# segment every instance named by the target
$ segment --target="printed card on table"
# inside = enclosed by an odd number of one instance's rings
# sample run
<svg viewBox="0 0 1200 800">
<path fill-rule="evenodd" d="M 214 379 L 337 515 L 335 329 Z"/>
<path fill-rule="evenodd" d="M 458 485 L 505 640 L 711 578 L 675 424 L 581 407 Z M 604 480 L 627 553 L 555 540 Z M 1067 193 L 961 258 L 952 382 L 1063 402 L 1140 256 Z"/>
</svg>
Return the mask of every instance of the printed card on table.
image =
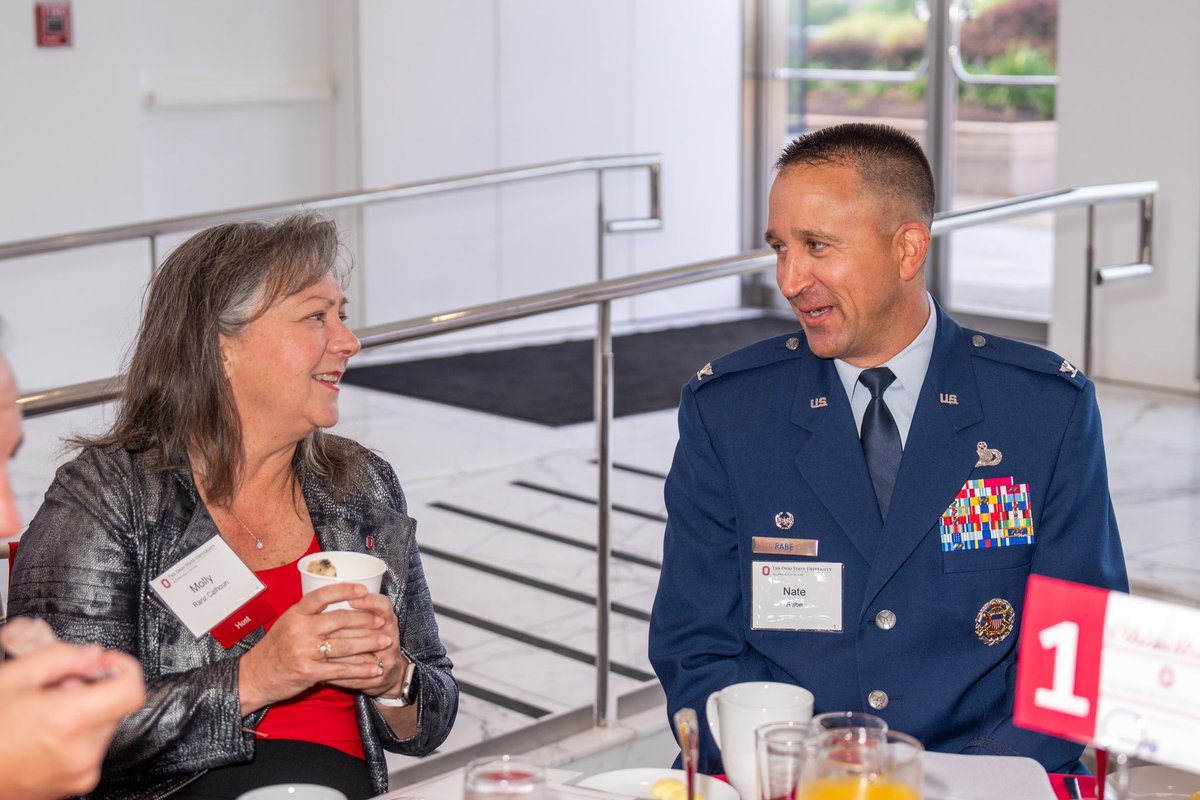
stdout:
<svg viewBox="0 0 1200 800">
<path fill-rule="evenodd" d="M 1196 770 L 1200 758 L 1200 640 L 1200 610 L 1034 575 L 1029 579 L 1021 636 L 1014 721 L 1021 726 L 1188 770 Z"/>
</svg>

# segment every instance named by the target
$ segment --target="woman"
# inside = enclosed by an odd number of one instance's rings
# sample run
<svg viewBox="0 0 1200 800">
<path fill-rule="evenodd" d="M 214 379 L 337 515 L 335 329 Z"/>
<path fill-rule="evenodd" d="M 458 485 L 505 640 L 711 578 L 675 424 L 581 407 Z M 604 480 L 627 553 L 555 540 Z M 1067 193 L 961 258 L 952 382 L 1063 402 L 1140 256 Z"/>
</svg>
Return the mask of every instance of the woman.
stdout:
<svg viewBox="0 0 1200 800">
<path fill-rule="evenodd" d="M 359 444 L 322 432 L 338 420 L 338 381 L 360 345 L 345 324 L 345 299 L 336 265 L 338 242 L 333 223 L 307 214 L 277 222 L 224 224 L 196 234 L 172 253 L 154 279 L 126 381 L 123 406 L 110 433 L 85 444 L 78 457 L 62 467 L 24 538 L 12 582 L 12 613 L 42 616 L 68 641 L 96 641 L 138 657 L 147 678 L 147 706 L 121 724 L 94 797 L 234 797 L 252 787 L 285 781 L 312 782 L 336 787 L 352 798 L 382 793 L 388 787 L 383 749 L 410 755 L 426 755 L 445 739 L 457 711 L 457 688 L 437 630 L 403 494 L 389 465 Z M 216 536 L 268 587 L 259 597 L 198 637 L 172 608 L 189 617 L 188 603 L 168 600 L 169 577 L 213 548 Z M 297 560 L 319 550 L 354 550 L 374 554 L 388 564 L 381 594 L 369 594 L 357 584 L 333 584 L 301 597 Z M 241 567 L 207 570 L 215 591 Z M 197 607 L 208 585 L 193 581 Z M 338 601 L 350 607 L 321 613 Z"/>
</svg>

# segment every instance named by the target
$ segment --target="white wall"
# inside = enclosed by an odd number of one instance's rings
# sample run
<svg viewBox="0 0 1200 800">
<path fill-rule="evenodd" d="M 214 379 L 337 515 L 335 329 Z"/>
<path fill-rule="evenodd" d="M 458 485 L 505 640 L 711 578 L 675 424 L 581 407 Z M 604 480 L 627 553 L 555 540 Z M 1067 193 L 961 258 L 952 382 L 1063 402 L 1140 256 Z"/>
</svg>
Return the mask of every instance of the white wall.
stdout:
<svg viewBox="0 0 1200 800">
<path fill-rule="evenodd" d="M 659 151 L 664 155 L 663 231 L 606 235 L 606 274 L 614 277 L 737 252 L 740 97 L 740 7 L 717 0 L 596 1 L 526 0 L 291 0 L 180 2 L 153 0 L 75 0 L 73 48 L 37 49 L 33 43 L 31 3 L 0 3 L 0 98 L 5 110 L 0 166 L 4 189 L 0 242 L 346 189 L 404 182 L 577 156 Z M 595 280 L 595 179 L 573 176 L 368 208 L 350 239 L 357 252 L 351 311 L 355 324 L 376 323 Z M 27 390 L 101 377 L 117 372 L 136 326 L 150 265 L 147 245 L 138 242 L 0 263 L 0 313 L 8 324 L 3 345 Z M 739 304 L 737 281 L 730 280 L 617 303 L 615 318 L 634 321 Z M 645 172 L 610 173 L 605 183 L 608 219 L 646 214 Z M 588 310 L 508 324 L 506 333 L 587 331 L 595 312 Z M 160 260 L 182 236 L 160 240 Z"/>
<path fill-rule="evenodd" d="M 1156 274 L 1147 280 L 1103 287 L 1097 291 L 1095 351 L 1092 375 L 1193 391 L 1200 389 L 1196 378 L 1200 243 L 1200 48 L 1196 47 L 1195 32 L 1200 29 L 1200 4 L 1170 0 L 1061 0 L 1058 111 L 1059 126 L 1058 175 L 1062 186 L 1154 179 L 1161 183 L 1154 236 Z M 1082 359 L 1084 213 L 1060 214 L 1057 229 L 1054 319 L 1051 328 L 1051 347 L 1073 359 Z M 1135 203 L 1103 208 L 1098 216 L 1097 264 L 1124 263 L 1136 259 Z"/>
<path fill-rule="evenodd" d="M 138 3 L 133 0 L 73 3 L 75 47 L 38 50 L 34 47 L 33 4 L 0 3 L 0 107 L 4 107 L 0 138 L 0 242 L 137 220 L 141 214 L 138 144 Z M 140 287 L 149 270 L 137 257 L 145 250 L 137 245 L 115 245 L 84 252 L 0 262 L 0 312 L 6 323 L 3 343 L 23 387 L 45 387 L 65 378 L 99 377 L 118 361 L 121 343 L 136 324 Z"/>
<path fill-rule="evenodd" d="M 357 184 L 356 131 L 350 139 L 340 121 L 347 114 L 357 119 L 353 61 L 348 70 L 340 51 L 354 31 L 343 19 L 354 6 L 325 0 L 273 0 L 248 4 L 235 0 L 163 3 L 156 0 L 77 0 L 73 4 L 74 46 L 39 50 L 33 43 L 33 3 L 0 3 L 0 98 L 4 111 L 0 152 L 0 240 L 4 242 L 332 191 Z M 137 242 L 0 262 L 0 312 L 7 326 L 3 344 L 24 387 L 30 390 L 115 374 L 137 325 L 143 288 L 150 273 L 149 248 Z M 159 257 L 164 256 L 177 237 L 160 242 Z"/>
<path fill-rule="evenodd" d="M 658 151 L 664 155 L 663 231 L 605 236 L 605 271 L 609 278 L 737 252 L 740 97 L 740 8 L 735 4 L 706 0 L 566 2 L 559 0 L 449 0 L 437 3 L 362 0 L 360 14 L 363 178 L 367 185 L 409 181 L 574 157 Z M 366 321 L 372 324 L 591 281 L 596 277 L 595 180 L 590 176 L 571 176 L 375 207 L 364 214 Z M 627 320 L 738 305 L 737 282 L 727 281 L 618 303 L 614 316 Z M 645 173 L 611 174 L 605 183 L 608 218 L 645 215 Z M 590 324 L 595 314 L 590 310 L 505 326 L 508 332 Z"/>
</svg>

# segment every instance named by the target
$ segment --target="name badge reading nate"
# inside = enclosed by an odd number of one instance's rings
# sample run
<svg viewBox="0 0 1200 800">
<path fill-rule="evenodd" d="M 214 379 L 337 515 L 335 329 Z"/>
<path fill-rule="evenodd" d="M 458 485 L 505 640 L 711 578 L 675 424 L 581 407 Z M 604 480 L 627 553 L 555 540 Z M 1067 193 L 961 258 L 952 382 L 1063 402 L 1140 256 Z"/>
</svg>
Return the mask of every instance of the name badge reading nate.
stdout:
<svg viewBox="0 0 1200 800">
<path fill-rule="evenodd" d="M 752 561 L 752 629 L 758 630 L 842 632 L 843 580 L 844 564 L 834 562 L 782 562 Z"/>
</svg>

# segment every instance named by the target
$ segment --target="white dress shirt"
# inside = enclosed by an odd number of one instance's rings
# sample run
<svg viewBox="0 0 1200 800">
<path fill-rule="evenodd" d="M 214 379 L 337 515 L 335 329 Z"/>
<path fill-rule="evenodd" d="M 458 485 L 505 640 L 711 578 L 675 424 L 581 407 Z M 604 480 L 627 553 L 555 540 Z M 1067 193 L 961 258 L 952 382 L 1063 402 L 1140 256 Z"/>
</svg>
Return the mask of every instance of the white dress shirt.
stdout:
<svg viewBox="0 0 1200 800">
<path fill-rule="evenodd" d="M 920 333 L 903 350 L 881 365 L 890 368 L 896 378 L 884 393 L 884 400 L 897 426 L 903 447 L 906 443 L 923 382 L 931 359 L 935 338 L 937 321 L 932 299 L 927 293 L 929 312 L 927 321 Z M 869 390 L 859 382 L 859 376 L 865 370 L 839 359 L 833 360 L 850 402 L 860 436 L 862 421 L 871 398 Z"/>
</svg>

